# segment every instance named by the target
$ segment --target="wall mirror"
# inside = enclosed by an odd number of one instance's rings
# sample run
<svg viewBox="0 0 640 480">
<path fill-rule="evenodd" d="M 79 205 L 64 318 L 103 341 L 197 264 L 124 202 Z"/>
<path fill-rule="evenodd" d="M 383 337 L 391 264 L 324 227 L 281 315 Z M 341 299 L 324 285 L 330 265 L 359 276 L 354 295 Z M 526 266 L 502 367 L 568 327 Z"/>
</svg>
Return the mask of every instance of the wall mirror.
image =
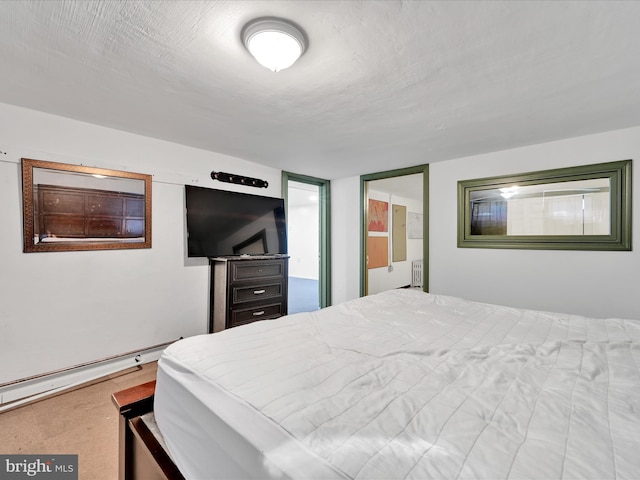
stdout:
<svg viewBox="0 0 640 480">
<path fill-rule="evenodd" d="M 605 250 L 631 250 L 631 160 L 621 161 L 496 177 L 458 181 L 458 247 L 544 249 Z"/>
<path fill-rule="evenodd" d="M 151 248 L 151 175 L 36 160 L 22 158 L 24 252 L 33 252 L 145 248 Z"/>
</svg>

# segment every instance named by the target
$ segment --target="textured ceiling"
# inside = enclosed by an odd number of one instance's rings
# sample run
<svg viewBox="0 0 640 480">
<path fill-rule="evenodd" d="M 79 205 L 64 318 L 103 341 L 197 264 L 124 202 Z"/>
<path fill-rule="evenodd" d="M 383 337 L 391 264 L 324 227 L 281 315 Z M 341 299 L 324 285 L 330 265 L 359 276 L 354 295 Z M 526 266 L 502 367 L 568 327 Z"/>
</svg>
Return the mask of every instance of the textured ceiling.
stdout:
<svg viewBox="0 0 640 480">
<path fill-rule="evenodd" d="M 5 1 L 0 2 L 0 102 L 8 103 L 217 152 L 295 172 L 331 179 L 443 160 L 614 129 L 640 125 L 640 2 L 586 1 L 555 2 L 303 1 L 144 2 L 130 1 Z M 240 43 L 240 31 L 245 23 L 260 16 L 279 16 L 295 21 L 309 36 L 309 49 L 293 67 L 275 74 L 258 65 Z"/>
</svg>

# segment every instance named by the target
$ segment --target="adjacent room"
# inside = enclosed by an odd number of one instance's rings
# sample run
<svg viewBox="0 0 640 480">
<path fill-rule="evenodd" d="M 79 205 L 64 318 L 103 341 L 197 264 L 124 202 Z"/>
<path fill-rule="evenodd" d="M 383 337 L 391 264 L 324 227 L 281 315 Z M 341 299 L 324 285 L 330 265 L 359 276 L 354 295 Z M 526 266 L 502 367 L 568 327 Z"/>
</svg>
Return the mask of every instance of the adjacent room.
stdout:
<svg viewBox="0 0 640 480">
<path fill-rule="evenodd" d="M 347 1 L 7 0 L 0 9 L 0 478 L 46 477 L 51 468 L 64 479 L 397 479 L 634 478 L 639 470 L 640 428 L 640 254 L 633 241 L 639 223 L 640 91 L 640 1 Z"/>
</svg>

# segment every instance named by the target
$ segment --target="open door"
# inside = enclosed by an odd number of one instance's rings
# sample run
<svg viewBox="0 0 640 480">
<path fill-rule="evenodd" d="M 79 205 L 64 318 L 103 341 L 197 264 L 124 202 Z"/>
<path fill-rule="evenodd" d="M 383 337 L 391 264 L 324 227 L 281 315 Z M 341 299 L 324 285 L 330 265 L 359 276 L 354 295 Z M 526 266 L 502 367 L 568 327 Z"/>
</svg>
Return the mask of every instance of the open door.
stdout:
<svg viewBox="0 0 640 480">
<path fill-rule="evenodd" d="M 330 256 L 329 233 L 330 181 L 291 173 L 283 172 L 282 189 L 285 200 L 288 231 L 289 272 L 288 293 L 289 302 L 288 309 L 289 314 L 305 311 L 313 311 L 330 305 Z"/>
</svg>

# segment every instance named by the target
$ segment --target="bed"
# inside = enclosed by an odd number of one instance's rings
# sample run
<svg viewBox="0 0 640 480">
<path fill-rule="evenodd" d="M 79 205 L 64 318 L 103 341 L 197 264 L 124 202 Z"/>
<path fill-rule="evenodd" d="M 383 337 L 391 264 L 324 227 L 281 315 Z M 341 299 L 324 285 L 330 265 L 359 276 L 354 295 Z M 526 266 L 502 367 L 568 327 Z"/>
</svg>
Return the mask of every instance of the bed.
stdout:
<svg viewBox="0 0 640 480">
<path fill-rule="evenodd" d="M 362 298 L 315 312 L 298 314 L 181 340 L 166 349 L 159 361 L 152 417 L 147 420 L 170 462 L 187 479 L 242 478 L 374 479 L 507 478 L 637 478 L 640 459 L 640 320 L 600 319 L 491 305 L 401 288 Z"/>
</svg>

